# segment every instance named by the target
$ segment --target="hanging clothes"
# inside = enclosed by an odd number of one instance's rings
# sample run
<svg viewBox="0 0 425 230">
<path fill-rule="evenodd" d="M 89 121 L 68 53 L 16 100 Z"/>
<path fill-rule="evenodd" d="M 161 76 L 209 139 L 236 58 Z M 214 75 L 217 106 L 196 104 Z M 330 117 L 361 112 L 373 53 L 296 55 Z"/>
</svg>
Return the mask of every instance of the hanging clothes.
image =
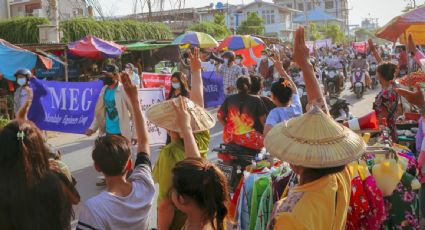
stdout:
<svg viewBox="0 0 425 230">
<path fill-rule="evenodd" d="M 386 218 L 386 215 L 384 198 L 381 191 L 377 188 L 376 182 L 373 176 L 368 176 L 363 182 L 363 189 L 367 200 L 369 204 L 369 210 L 366 214 L 366 218 L 362 219 L 360 223 L 361 229 L 372 230 L 380 230 L 382 225 Z"/>
<path fill-rule="evenodd" d="M 366 197 L 363 187 L 363 183 L 360 177 L 358 176 L 352 180 L 350 204 L 347 215 L 347 219 L 346 228 L 348 230 L 359 230 L 362 222 L 365 222 L 366 216 L 370 209 L 369 203 Z"/>
<path fill-rule="evenodd" d="M 402 177 L 400 182 L 397 186 L 392 195 L 385 197 L 385 204 L 388 215 L 387 219 L 384 224 L 384 228 L 382 229 L 389 230 L 396 229 L 411 230 L 415 230 L 420 228 L 419 224 L 419 220 L 418 195 L 412 188 L 412 181 L 416 178 L 410 174 L 405 172 Z"/>
<path fill-rule="evenodd" d="M 255 228 L 258 215 L 259 207 L 263 194 L 267 188 L 271 187 L 271 178 L 269 177 L 264 177 L 260 178 L 254 182 L 253 190 L 251 199 L 250 212 L 250 219 L 249 228 L 250 230 L 254 230 Z"/>
<path fill-rule="evenodd" d="M 267 228 L 267 224 L 269 221 L 270 215 L 272 211 L 273 207 L 273 201 L 272 186 L 268 186 L 264 192 L 263 193 L 258 210 L 257 218 L 255 226 L 255 230 L 266 230 Z"/>
</svg>

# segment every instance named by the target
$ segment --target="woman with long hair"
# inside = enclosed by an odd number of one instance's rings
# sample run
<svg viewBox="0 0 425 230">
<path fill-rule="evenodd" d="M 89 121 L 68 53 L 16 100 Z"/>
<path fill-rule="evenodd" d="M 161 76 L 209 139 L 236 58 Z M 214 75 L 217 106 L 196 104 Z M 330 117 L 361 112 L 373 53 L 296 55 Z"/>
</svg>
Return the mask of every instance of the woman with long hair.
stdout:
<svg viewBox="0 0 425 230">
<path fill-rule="evenodd" d="M 183 72 L 177 71 L 178 72 L 174 72 L 171 77 L 171 89 L 168 96 L 167 100 L 179 97 L 179 96 L 190 97 L 190 90 L 187 78 L 185 74 Z"/>
<path fill-rule="evenodd" d="M 38 230 L 51 229 L 63 230 L 71 228 L 72 204 L 79 203 L 79 196 L 75 197 L 69 188 L 73 186 L 64 175 L 50 169 L 48 155 L 48 151 L 43 141 L 42 135 L 40 131 L 32 122 L 23 120 L 14 120 L 4 127 L 0 132 L 0 146 L 2 146 L 2 150 L 0 154 L 0 229 Z"/>
</svg>

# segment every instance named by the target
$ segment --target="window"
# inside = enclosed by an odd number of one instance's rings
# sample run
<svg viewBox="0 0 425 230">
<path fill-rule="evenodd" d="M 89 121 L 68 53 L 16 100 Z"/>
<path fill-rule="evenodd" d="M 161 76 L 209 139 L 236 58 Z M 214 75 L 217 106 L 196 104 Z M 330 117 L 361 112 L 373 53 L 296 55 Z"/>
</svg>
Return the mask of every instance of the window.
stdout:
<svg viewBox="0 0 425 230">
<path fill-rule="evenodd" d="M 265 24 L 274 24 L 275 22 L 275 14 L 274 10 L 263 10 L 262 13 L 262 18 Z"/>
<path fill-rule="evenodd" d="M 298 3 L 298 10 L 303 11 L 304 11 L 304 4 L 302 3 Z"/>
<path fill-rule="evenodd" d="M 291 4 L 287 4 L 286 7 L 291 8 L 294 6 Z"/>
<path fill-rule="evenodd" d="M 325 4 L 325 9 L 333 9 L 334 7 L 334 2 L 332 1 L 326 1 Z"/>
<path fill-rule="evenodd" d="M 308 3 L 307 4 L 307 10 L 311 10 L 312 8 L 312 3 L 310 2 Z"/>
</svg>

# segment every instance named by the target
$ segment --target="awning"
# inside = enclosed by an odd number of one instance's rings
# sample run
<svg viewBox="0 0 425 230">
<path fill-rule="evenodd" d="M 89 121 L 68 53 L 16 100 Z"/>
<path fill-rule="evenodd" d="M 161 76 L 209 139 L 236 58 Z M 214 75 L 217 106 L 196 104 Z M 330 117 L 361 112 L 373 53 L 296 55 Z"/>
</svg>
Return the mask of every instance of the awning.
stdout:
<svg viewBox="0 0 425 230">
<path fill-rule="evenodd" d="M 43 68 L 48 69 L 52 68 L 53 63 L 51 59 L 21 48 L 10 43 L 0 38 L 0 73 L 4 74 L 5 77 L 10 80 L 15 80 L 14 74 L 18 69 L 22 68 L 26 68 L 32 70 L 37 65 Z"/>
<path fill-rule="evenodd" d="M 127 47 L 115 43 L 111 41 L 107 41 L 93 36 L 88 36 L 80 40 L 73 42 L 67 45 L 70 54 L 76 56 L 86 58 L 100 60 L 98 59 L 112 58 L 116 58 L 122 55 Z"/>
<path fill-rule="evenodd" d="M 135 51 L 143 51 L 148 50 L 157 49 L 172 45 L 171 43 L 165 44 L 156 44 L 140 42 L 135 42 L 137 43 L 133 43 L 125 45 L 126 49 L 126 50 Z"/>
</svg>

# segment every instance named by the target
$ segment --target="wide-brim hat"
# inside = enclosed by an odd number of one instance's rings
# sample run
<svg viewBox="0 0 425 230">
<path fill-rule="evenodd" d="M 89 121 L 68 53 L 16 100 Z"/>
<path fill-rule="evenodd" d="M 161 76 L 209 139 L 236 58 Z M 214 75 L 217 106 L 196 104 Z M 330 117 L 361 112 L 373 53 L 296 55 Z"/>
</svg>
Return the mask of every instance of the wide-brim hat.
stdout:
<svg viewBox="0 0 425 230">
<path fill-rule="evenodd" d="M 169 100 L 152 105 L 146 112 L 147 119 L 158 126 L 165 129 L 176 132 L 180 132 L 180 128 L 177 122 L 177 118 L 175 109 L 173 106 L 173 100 L 179 100 L 179 98 L 174 98 L 176 99 Z M 191 126 L 194 133 L 197 133 L 208 130 L 215 126 L 216 120 L 211 113 L 210 113 L 205 109 L 199 106 L 189 99 L 184 97 L 184 103 L 186 103 L 188 111 L 191 117 Z"/>
<path fill-rule="evenodd" d="M 328 115 L 322 112 L 318 107 L 315 107 L 307 113 L 301 116 L 279 124 L 272 128 L 265 138 L 264 144 L 267 150 L 272 155 L 282 160 L 294 165 L 310 168 L 327 168 L 341 166 L 345 165 L 357 159 L 364 153 L 366 146 L 362 138 L 348 128 L 336 122 Z"/>
</svg>

